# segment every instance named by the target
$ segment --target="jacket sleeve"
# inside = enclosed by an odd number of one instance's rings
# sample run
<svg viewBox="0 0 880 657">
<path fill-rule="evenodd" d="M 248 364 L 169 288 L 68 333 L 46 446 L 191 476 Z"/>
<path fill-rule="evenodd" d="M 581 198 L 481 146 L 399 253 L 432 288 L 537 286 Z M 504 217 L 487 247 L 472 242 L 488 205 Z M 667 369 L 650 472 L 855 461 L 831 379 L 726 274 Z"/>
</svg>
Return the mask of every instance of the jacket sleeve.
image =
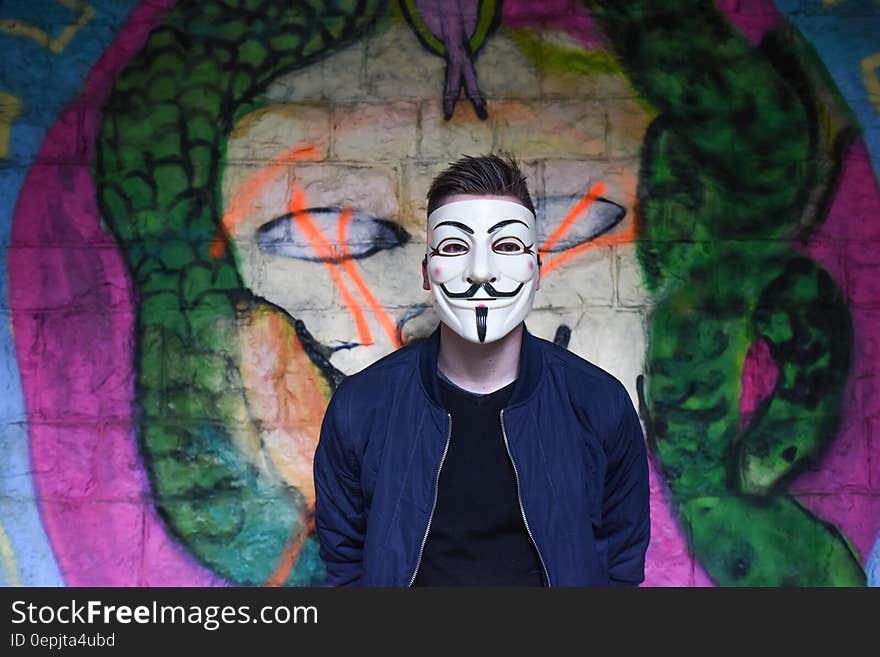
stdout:
<svg viewBox="0 0 880 657">
<path fill-rule="evenodd" d="M 353 450 L 348 446 L 352 438 L 349 429 L 347 406 L 339 395 L 339 387 L 328 405 L 323 419 L 319 441 L 314 460 L 314 478 L 316 495 L 315 526 L 320 548 L 319 553 L 326 567 L 331 586 L 359 586 L 362 573 L 363 549 L 366 523 L 363 497 L 360 481 L 360 463 Z"/>
<path fill-rule="evenodd" d="M 649 479 L 646 445 L 638 416 L 628 395 L 624 390 L 619 425 L 614 429 L 607 450 L 608 463 L 606 472 L 603 511 L 602 539 L 607 545 L 609 585 L 637 585 L 644 580 L 645 555 L 650 537 Z"/>
</svg>

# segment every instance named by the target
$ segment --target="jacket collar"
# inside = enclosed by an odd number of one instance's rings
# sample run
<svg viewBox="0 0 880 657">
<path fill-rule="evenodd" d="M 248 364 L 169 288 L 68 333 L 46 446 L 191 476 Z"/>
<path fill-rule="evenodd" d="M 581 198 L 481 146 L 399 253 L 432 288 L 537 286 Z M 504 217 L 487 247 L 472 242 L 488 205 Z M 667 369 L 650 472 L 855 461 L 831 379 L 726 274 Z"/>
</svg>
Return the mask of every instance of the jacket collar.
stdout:
<svg viewBox="0 0 880 657">
<path fill-rule="evenodd" d="M 510 398 L 506 406 L 513 406 L 528 399 L 536 389 L 542 373 L 543 367 L 542 352 L 539 339 L 531 334 L 523 322 L 522 342 L 520 352 L 519 372 Z M 433 333 L 420 343 L 419 362 L 420 376 L 424 391 L 432 402 L 442 410 L 443 404 L 440 397 L 437 370 L 437 363 L 440 345 L 440 324 Z"/>
</svg>

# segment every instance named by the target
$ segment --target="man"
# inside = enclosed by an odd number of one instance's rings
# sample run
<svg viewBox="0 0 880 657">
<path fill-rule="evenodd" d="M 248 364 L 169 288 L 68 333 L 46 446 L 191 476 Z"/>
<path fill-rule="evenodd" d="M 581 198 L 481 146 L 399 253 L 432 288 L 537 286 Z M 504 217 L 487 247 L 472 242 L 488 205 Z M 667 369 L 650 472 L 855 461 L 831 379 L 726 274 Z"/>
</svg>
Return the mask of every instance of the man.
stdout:
<svg viewBox="0 0 880 657">
<path fill-rule="evenodd" d="M 428 193 L 427 253 L 422 263 L 423 287 L 431 292 L 440 323 L 430 338 L 399 349 L 345 380 L 337 389 L 327 408 L 315 457 L 316 529 L 331 584 L 377 586 L 561 586 L 639 584 L 644 578 L 644 557 L 649 538 L 648 473 L 645 445 L 639 421 L 626 390 L 614 377 L 565 349 L 530 334 L 524 325 L 541 278 L 534 209 L 523 175 L 514 161 L 492 156 L 462 158 L 435 178 Z"/>
</svg>

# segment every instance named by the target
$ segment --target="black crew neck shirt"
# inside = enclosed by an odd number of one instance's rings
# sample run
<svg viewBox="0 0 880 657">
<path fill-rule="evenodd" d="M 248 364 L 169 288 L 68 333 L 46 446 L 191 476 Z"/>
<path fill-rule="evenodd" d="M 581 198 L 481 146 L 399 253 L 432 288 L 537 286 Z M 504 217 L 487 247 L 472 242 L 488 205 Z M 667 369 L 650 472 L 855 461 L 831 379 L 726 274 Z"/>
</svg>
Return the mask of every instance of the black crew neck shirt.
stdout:
<svg viewBox="0 0 880 657">
<path fill-rule="evenodd" d="M 542 568 L 534 545 L 527 532 L 520 507 L 515 473 L 505 444 L 500 421 L 500 412 L 510 397 L 516 381 L 492 393 L 478 394 L 461 389 L 441 374 L 439 380 L 441 400 L 452 417 L 452 431 L 449 446 L 441 468 L 435 509 L 414 586 L 543 586 Z"/>
</svg>

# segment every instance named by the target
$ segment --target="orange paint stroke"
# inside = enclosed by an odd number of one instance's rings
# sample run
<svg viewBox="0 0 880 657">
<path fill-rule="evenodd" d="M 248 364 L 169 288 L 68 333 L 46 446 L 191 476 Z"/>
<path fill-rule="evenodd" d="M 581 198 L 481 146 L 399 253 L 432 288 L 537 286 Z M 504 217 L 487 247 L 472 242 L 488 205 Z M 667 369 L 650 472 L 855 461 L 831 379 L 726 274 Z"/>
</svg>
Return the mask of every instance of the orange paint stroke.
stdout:
<svg viewBox="0 0 880 657">
<path fill-rule="evenodd" d="M 633 241 L 638 234 L 636 218 L 634 214 L 631 226 L 623 232 L 610 235 L 602 235 L 592 240 L 567 249 L 548 261 L 544 260 L 541 267 L 541 275 L 545 276 L 569 260 L 590 249 Z M 555 244 L 570 228 L 578 217 L 587 211 L 592 202 L 601 196 L 605 190 L 604 182 L 600 181 L 595 184 L 577 203 L 539 250 L 542 256 L 547 256 L 547 250 Z"/>
<path fill-rule="evenodd" d="M 548 262 L 543 262 L 541 275 L 545 276 L 572 258 L 590 249 L 617 244 L 628 243 L 634 241 L 637 236 L 637 229 L 634 221 L 630 228 L 623 232 L 610 235 L 604 235 L 599 237 L 594 240 L 580 244 L 563 252 Z"/>
<path fill-rule="evenodd" d="M 282 552 L 277 565 L 275 569 L 265 583 L 265 587 L 279 587 L 283 585 L 287 578 L 298 556 L 307 537 L 313 533 L 314 529 L 314 518 L 311 517 L 305 531 L 294 532 Z"/>
<path fill-rule="evenodd" d="M 587 210 L 594 200 L 603 194 L 605 190 L 604 183 L 600 181 L 593 186 L 578 202 L 570 212 L 566 216 L 553 233 L 546 240 L 539 250 L 542 254 L 547 251 L 569 230 L 571 226 L 581 214 Z"/>
<path fill-rule="evenodd" d="M 366 302 L 388 336 L 395 349 L 401 346 L 397 333 L 396 325 L 380 304 L 360 275 L 354 262 L 349 256 L 347 245 L 347 229 L 352 213 L 349 208 L 345 208 L 339 217 L 338 230 L 338 243 L 342 250 L 341 257 L 345 258 L 341 262 L 342 266 L 352 279 Z"/>
<path fill-rule="evenodd" d="M 247 216 L 259 194 L 263 192 L 266 186 L 293 161 L 315 158 L 320 154 L 316 147 L 309 145 L 297 145 L 287 150 L 272 160 L 263 168 L 245 181 L 240 187 L 241 191 L 233 196 L 230 203 L 230 207 L 225 214 L 209 247 L 209 256 L 216 258 L 222 257 L 225 252 L 229 235 L 233 234 L 243 219 Z"/>
<path fill-rule="evenodd" d="M 372 334 L 363 312 L 348 289 L 336 263 L 332 261 L 337 255 L 333 246 L 322 234 L 309 214 L 305 210 L 305 194 L 295 183 L 289 206 L 289 212 L 293 215 L 291 219 L 296 221 L 298 225 L 303 231 L 317 255 L 325 260 L 324 264 L 327 268 L 334 283 L 340 291 L 343 302 L 354 319 L 360 342 L 364 345 L 373 344 Z"/>
</svg>

